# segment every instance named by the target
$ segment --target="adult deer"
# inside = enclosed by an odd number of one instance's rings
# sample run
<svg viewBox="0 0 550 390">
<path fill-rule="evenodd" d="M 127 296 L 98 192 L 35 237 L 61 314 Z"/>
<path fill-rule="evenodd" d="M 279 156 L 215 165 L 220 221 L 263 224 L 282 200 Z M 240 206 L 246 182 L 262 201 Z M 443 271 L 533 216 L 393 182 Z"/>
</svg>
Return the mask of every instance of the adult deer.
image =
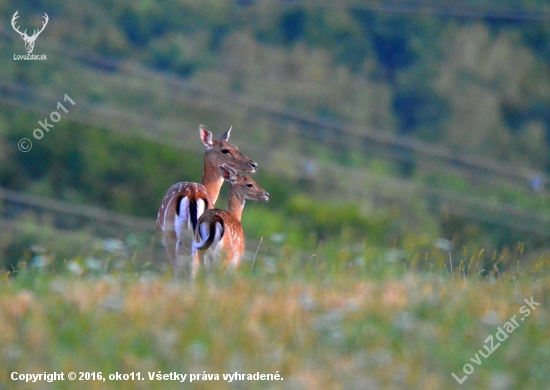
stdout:
<svg viewBox="0 0 550 390">
<path fill-rule="evenodd" d="M 213 261 L 221 257 L 223 262 L 227 265 L 229 271 L 233 269 L 239 264 L 245 248 L 245 239 L 241 221 L 241 217 L 246 200 L 261 201 L 269 201 L 269 194 L 247 175 L 241 174 L 226 164 L 219 165 L 219 171 L 224 180 L 229 182 L 230 186 L 227 211 L 219 209 L 211 209 L 204 212 L 198 221 L 193 242 L 192 254 L 193 260 L 193 277 L 196 273 L 200 262 L 208 266 L 205 252 L 208 248 Z"/>
<path fill-rule="evenodd" d="M 12 18 L 11 24 L 14 30 L 19 33 L 25 42 L 25 46 L 27 53 L 31 54 L 33 52 L 36 40 L 48 23 L 49 19 L 48 15 L 44 12 L 44 21 L 41 30 L 35 30 L 32 36 L 27 36 L 27 29 L 23 32 L 19 31 L 19 27 L 16 25 L 16 21 L 19 17 L 18 12 L 20 11 L 16 11 Z"/>
<path fill-rule="evenodd" d="M 236 170 L 248 172 L 255 172 L 258 165 L 239 151 L 237 147 L 228 142 L 231 128 L 218 139 L 213 141 L 212 133 L 201 124 L 199 127 L 201 139 L 206 148 L 203 173 L 201 183 L 180 182 L 174 185 L 168 190 L 160 206 L 157 217 L 157 230 L 166 249 L 169 258 L 176 274 L 180 272 L 186 264 L 186 256 L 188 265 L 191 266 L 191 246 L 194 232 L 198 219 L 206 209 L 212 209 L 218 197 L 219 192 L 224 180 L 221 175 L 218 166 L 222 164 L 226 164 Z"/>
</svg>

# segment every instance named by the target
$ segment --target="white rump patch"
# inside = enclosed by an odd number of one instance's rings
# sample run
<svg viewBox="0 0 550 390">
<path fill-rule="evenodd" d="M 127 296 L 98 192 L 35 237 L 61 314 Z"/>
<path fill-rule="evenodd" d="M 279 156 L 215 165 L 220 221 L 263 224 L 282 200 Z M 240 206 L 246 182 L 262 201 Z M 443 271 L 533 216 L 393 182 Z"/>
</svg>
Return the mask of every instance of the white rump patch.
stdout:
<svg viewBox="0 0 550 390">
<path fill-rule="evenodd" d="M 197 238 L 195 235 L 193 242 L 192 247 L 193 245 L 193 250 L 196 250 L 196 248 L 201 248 L 209 237 L 209 225 L 207 222 L 203 222 L 198 225 L 199 239 L 199 240 L 195 239 Z"/>
<path fill-rule="evenodd" d="M 192 244 L 194 248 L 198 248 L 202 247 L 209 238 L 210 234 L 210 226 L 208 222 L 204 222 L 199 224 L 198 228 L 199 232 L 200 241 L 196 241 Z M 211 245 L 204 250 L 210 249 L 211 250 L 218 247 L 220 244 L 223 233 L 223 229 L 220 223 L 216 223 L 214 237 Z"/>
<path fill-rule="evenodd" d="M 179 240 L 183 231 L 187 229 L 189 217 L 189 201 L 187 197 L 183 197 L 180 202 L 179 212 L 180 211 L 179 215 L 175 215 L 174 225 L 174 229 Z"/>
<path fill-rule="evenodd" d="M 223 229 L 222 225 L 218 222 L 216 222 L 215 231 L 215 235 L 214 240 L 212 245 L 215 246 L 220 242 L 223 235 Z"/>
<path fill-rule="evenodd" d="M 199 227 L 200 232 L 200 236 L 202 241 L 203 242 L 207 240 L 209 236 L 209 228 L 208 223 L 204 222 L 205 223 L 201 223 Z"/>
<path fill-rule="evenodd" d="M 198 199 L 197 202 L 197 215 L 198 219 L 204 212 L 206 207 L 206 204 L 204 200 L 202 199 Z"/>
</svg>

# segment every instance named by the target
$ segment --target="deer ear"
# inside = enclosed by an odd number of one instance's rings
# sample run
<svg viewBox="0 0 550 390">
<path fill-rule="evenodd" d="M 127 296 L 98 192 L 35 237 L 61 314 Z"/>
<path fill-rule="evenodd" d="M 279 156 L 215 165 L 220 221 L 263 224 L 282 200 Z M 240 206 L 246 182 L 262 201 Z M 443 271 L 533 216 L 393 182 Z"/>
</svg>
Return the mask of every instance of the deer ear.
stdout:
<svg viewBox="0 0 550 390">
<path fill-rule="evenodd" d="M 212 134 L 205 126 L 201 124 L 199 127 L 200 131 L 200 136 L 203 143 L 207 148 L 213 147 Z"/>
<path fill-rule="evenodd" d="M 232 125 L 230 128 L 230 129 L 225 132 L 219 139 L 224 141 L 228 141 L 229 137 L 230 137 L 230 133 L 232 129 Z"/>
<path fill-rule="evenodd" d="M 236 179 L 237 174 L 238 176 L 238 172 L 236 171 L 231 167 L 225 163 L 223 164 L 218 166 L 219 171 L 223 179 L 230 182 L 234 182 Z"/>
</svg>

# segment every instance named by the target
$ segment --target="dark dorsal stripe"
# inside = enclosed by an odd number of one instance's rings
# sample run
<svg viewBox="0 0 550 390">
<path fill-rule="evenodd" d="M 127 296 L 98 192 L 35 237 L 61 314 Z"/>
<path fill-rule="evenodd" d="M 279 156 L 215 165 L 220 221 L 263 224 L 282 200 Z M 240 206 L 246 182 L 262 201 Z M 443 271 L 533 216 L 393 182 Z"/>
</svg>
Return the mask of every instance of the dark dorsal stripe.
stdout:
<svg viewBox="0 0 550 390">
<path fill-rule="evenodd" d="M 192 199 L 188 197 L 189 209 L 189 216 L 193 231 L 197 230 L 196 229 L 197 223 L 199 217 L 198 212 L 198 208 L 197 201 Z M 181 201 L 185 197 L 181 196 L 177 198 L 176 207 L 176 215 L 180 217 L 181 207 Z M 209 208 L 211 202 L 205 197 L 201 198 L 198 198 L 204 202 L 205 208 Z"/>
<path fill-rule="evenodd" d="M 190 199 L 189 202 L 189 216 L 191 223 L 192 227 L 192 231 L 194 232 L 196 228 L 198 218 L 197 213 L 197 201 L 195 200 Z"/>
</svg>

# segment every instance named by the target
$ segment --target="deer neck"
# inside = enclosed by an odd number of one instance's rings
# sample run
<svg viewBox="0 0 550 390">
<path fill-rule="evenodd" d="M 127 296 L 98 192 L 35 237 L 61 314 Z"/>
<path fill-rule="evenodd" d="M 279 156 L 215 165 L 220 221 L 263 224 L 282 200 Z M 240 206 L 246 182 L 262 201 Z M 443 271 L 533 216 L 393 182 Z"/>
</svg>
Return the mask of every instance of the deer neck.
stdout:
<svg viewBox="0 0 550 390">
<path fill-rule="evenodd" d="M 223 183 L 223 179 L 220 174 L 217 166 L 214 162 L 209 159 L 209 154 L 205 152 L 203 174 L 201 183 L 205 188 L 207 192 L 210 196 L 214 205 L 218 197 L 221 187 Z"/>
<path fill-rule="evenodd" d="M 244 206 L 245 202 L 245 198 L 238 194 L 236 192 L 232 187 L 230 187 L 227 212 L 237 219 L 237 220 L 241 221 L 242 213 Z"/>
</svg>

